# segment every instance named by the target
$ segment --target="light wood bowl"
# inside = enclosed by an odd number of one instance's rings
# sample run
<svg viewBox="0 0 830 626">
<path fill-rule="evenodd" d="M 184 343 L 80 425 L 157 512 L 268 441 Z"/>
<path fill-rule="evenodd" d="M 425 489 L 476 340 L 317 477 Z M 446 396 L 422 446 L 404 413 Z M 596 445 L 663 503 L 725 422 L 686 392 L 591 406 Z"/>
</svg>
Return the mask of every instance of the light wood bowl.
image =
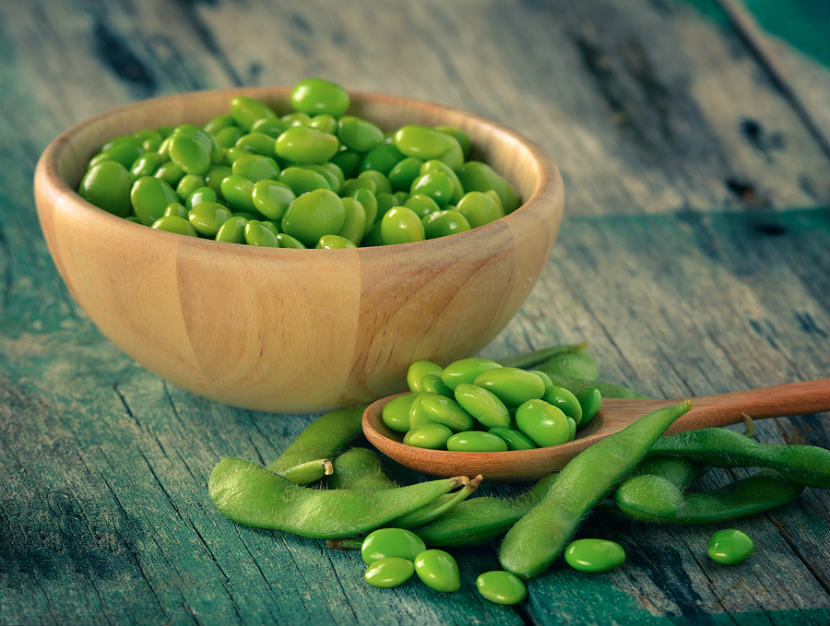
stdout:
<svg viewBox="0 0 830 626">
<path fill-rule="evenodd" d="M 525 203 L 509 216 L 471 231 L 425 242 L 344 250 L 267 249 L 180 236 L 134 224 L 95 207 L 74 193 L 89 159 L 108 138 L 162 125 L 199 124 L 227 110 L 233 95 L 244 94 L 264 100 L 279 112 L 288 112 L 290 88 L 247 88 L 187 93 L 139 102 L 95 116 L 63 132 L 46 148 L 37 165 L 34 187 L 39 220 L 53 260 L 71 293 L 104 335 L 146 368 L 182 388 L 226 404 L 274 412 L 312 412 L 371 400 L 405 389 L 405 371 L 413 360 L 429 359 L 441 364 L 477 353 L 509 322 L 535 285 L 558 234 L 564 206 L 563 184 L 557 168 L 534 144 L 501 125 L 464 111 L 421 101 L 367 93 L 352 93 L 351 113 L 364 116 L 390 130 L 407 123 L 457 125 L 471 136 L 476 157 L 487 161 L 514 185 Z"/>
</svg>

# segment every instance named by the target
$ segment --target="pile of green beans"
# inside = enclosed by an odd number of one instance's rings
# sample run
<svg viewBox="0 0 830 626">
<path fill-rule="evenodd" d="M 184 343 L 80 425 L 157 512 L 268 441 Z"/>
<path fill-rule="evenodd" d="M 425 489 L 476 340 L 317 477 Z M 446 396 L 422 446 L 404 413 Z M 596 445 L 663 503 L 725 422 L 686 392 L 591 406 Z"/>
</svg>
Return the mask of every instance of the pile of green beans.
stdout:
<svg viewBox="0 0 830 626">
<path fill-rule="evenodd" d="M 106 211 L 156 229 L 225 242 L 281 248 L 346 248 L 414 242 L 463 232 L 501 218 L 519 207 L 519 199 L 511 184 L 484 162 L 470 159 L 471 143 L 465 131 L 453 126 L 406 125 L 388 134 L 369 120 L 346 114 L 351 99 L 341 86 L 318 78 L 300 80 L 291 91 L 292 111 L 280 115 L 264 103 L 242 95 L 232 98 L 229 112 L 215 117 L 201 127 L 191 124 L 145 130 L 108 140 L 91 159 L 77 191 L 82 197 Z"/>
<path fill-rule="evenodd" d="M 556 374 L 566 370 L 596 377 L 596 365 L 583 344 L 572 344 L 529 354 L 522 359 L 513 359 L 509 365 L 482 358 L 469 358 L 455 361 L 444 367 L 430 361 L 422 360 L 411 363 L 407 373 L 407 384 L 411 392 L 391 400 L 383 409 L 382 420 L 389 429 L 403 433 L 403 443 L 419 447 L 455 451 L 488 452 L 529 449 L 560 444 L 574 439 L 577 429 L 586 426 L 599 410 L 602 396 L 596 387 L 586 386 L 575 394 L 565 387 L 555 384 L 543 367 Z"/>
<path fill-rule="evenodd" d="M 764 512 L 795 500 L 806 486 L 830 488 L 830 450 L 812 446 L 762 444 L 745 435 L 725 428 L 711 428 L 668 436 L 661 435 L 691 405 L 687 401 L 650 413 L 623 430 L 585 449 L 560 472 L 547 476 L 514 498 L 476 494 L 482 477 L 460 477 L 401 485 L 387 476 L 382 458 L 374 451 L 354 444 L 361 434 L 361 416 L 366 405 L 332 411 L 315 419 L 267 468 L 236 458 L 222 459 L 209 478 L 209 495 L 220 512 L 238 523 L 323 539 L 333 548 L 360 549 L 366 562 L 365 581 L 379 587 L 397 586 L 414 576 L 437 591 L 456 591 L 460 585 L 457 563 L 446 549 L 484 545 L 503 535 L 498 554 L 502 569 L 482 573 L 476 581 L 479 592 L 490 601 L 507 605 L 521 602 L 527 593 L 522 580 L 543 573 L 560 554 L 569 566 L 585 572 L 602 572 L 624 563 L 626 553 L 618 543 L 595 537 L 572 540 L 586 514 L 595 510 L 650 523 L 689 524 L 721 523 Z M 566 383 L 573 397 L 600 386 L 615 397 L 642 397 L 637 391 L 594 380 L 599 372 L 584 343 L 553 347 L 498 361 L 470 359 L 441 368 L 423 360 L 412 365 L 407 378 L 413 397 L 439 396 L 466 408 L 452 393 L 464 385 L 477 386 L 482 373 L 517 370 L 528 375 L 503 387 L 480 385 L 504 405 L 511 420 L 524 403 L 545 398 L 522 398 L 532 385 L 535 393 L 548 390 L 539 371 Z M 737 529 L 722 529 L 712 535 L 707 550 L 712 561 L 730 566 L 750 557 L 754 548 L 753 540 Z M 763 470 L 709 492 L 689 491 L 690 485 L 710 467 L 759 467 Z M 409 410 L 383 417 L 388 426 L 410 429 L 412 416 Z M 469 413 L 466 417 L 488 427 L 487 422 Z M 317 482 L 325 489 L 297 486 Z"/>
</svg>

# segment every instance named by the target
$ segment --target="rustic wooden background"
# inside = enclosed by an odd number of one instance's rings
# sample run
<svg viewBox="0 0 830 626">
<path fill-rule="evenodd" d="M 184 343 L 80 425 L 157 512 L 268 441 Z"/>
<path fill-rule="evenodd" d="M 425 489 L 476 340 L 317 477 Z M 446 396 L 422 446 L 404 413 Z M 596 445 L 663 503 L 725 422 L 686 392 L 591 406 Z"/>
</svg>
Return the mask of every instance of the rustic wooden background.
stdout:
<svg viewBox="0 0 830 626">
<path fill-rule="evenodd" d="M 605 377 L 662 397 L 706 394 L 827 376 L 830 365 L 829 85 L 826 2 L 790 2 L 770 19 L 757 1 L 709 0 L 457 1 L 140 0 L 96 1 L 0 0 L 0 424 L 0 624 L 828 624 L 830 601 L 827 491 L 808 489 L 794 505 L 734 524 L 755 537 L 756 554 L 741 566 L 719 567 L 704 555 L 711 528 L 664 528 L 590 517 L 579 533 L 620 540 L 630 555 L 625 566 L 604 575 L 583 575 L 559 564 L 531 583 L 528 601 L 511 608 L 492 605 L 476 595 L 474 576 L 496 564 L 496 546 L 458 552 L 464 583 L 456 595 L 437 594 L 414 581 L 396 590 L 378 590 L 363 584 L 360 555 L 330 550 L 317 541 L 236 526 L 214 511 L 206 495 L 206 478 L 219 457 L 233 455 L 268 462 L 314 417 L 250 412 L 210 402 L 176 388 L 140 367 L 106 340 L 71 299 L 51 262 L 37 223 L 31 191 L 34 163 L 43 147 L 64 128 L 92 114 L 142 98 L 196 89 L 257 84 L 289 85 L 307 75 L 325 76 L 352 89 L 393 93 L 465 108 L 506 124 L 536 141 L 561 167 L 567 190 L 566 222 L 542 278 L 520 313 L 482 354 L 494 358 L 554 343 L 589 340 Z M 761 440 L 830 446 L 827 414 L 759 422 Z M 730 477 L 717 471 L 705 480 L 710 488 Z"/>
</svg>

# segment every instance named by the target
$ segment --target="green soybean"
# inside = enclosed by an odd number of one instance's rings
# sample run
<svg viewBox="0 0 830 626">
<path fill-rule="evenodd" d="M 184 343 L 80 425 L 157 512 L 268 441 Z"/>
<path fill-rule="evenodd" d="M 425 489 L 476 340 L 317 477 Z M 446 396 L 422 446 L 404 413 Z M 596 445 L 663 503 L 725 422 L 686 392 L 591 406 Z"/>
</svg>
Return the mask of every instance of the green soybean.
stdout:
<svg viewBox="0 0 830 626">
<path fill-rule="evenodd" d="M 735 431 L 723 428 L 707 428 L 668 436 L 656 442 L 649 454 L 658 455 L 679 456 L 702 464 L 720 467 L 766 467 L 776 471 L 789 480 L 808 486 L 824 488 L 830 487 L 830 450 L 816 446 L 766 444 L 758 442 Z"/>
<path fill-rule="evenodd" d="M 328 234 L 320 237 L 320 238 L 315 246 L 316 249 L 347 249 L 356 247 L 354 243 L 348 239 L 339 235 L 333 234 Z"/>
<path fill-rule="evenodd" d="M 355 246 L 359 245 L 366 231 L 367 215 L 364 206 L 358 201 L 351 197 L 343 197 L 341 201 L 343 205 L 345 215 L 343 224 L 337 234 L 346 239 Z"/>
<path fill-rule="evenodd" d="M 531 399 L 520 405 L 516 412 L 516 424 L 519 430 L 526 435 L 537 445 L 541 447 L 557 445 L 567 442 L 571 439 L 571 429 L 566 416 L 559 408 L 540 399 Z"/>
<path fill-rule="evenodd" d="M 230 103 L 230 115 L 235 123 L 249 131 L 257 121 L 264 118 L 269 119 L 276 119 L 277 116 L 275 112 L 262 102 L 250 97 L 240 95 L 233 98 Z"/>
<path fill-rule="evenodd" d="M 433 199 L 440 208 L 445 208 L 450 202 L 454 193 L 454 185 L 452 180 L 442 171 L 431 170 L 418 176 L 413 182 L 410 188 L 410 194 L 423 194 Z"/>
<path fill-rule="evenodd" d="M 479 375 L 489 370 L 501 368 L 502 365 L 489 359 L 474 357 L 454 361 L 445 367 L 442 373 L 442 379 L 449 388 L 454 390 L 459 384 L 465 383 L 472 384 Z"/>
<path fill-rule="evenodd" d="M 235 160 L 232 165 L 232 174 L 244 177 L 255 182 L 265 180 L 276 180 L 280 172 L 280 168 L 274 159 L 270 157 L 251 153 L 243 155 Z"/>
<path fill-rule="evenodd" d="M 754 543 L 748 535 L 737 529 L 724 529 L 716 532 L 711 536 L 707 545 L 707 553 L 712 560 L 725 565 L 731 565 L 739 563 L 750 557 L 754 550 Z"/>
<path fill-rule="evenodd" d="M 251 153 L 269 157 L 275 157 L 277 153 L 275 149 L 275 142 L 274 138 L 267 134 L 259 132 L 253 132 L 240 136 L 233 146 L 237 153 L 234 159 L 247 153 Z"/>
<path fill-rule="evenodd" d="M 443 370 L 441 366 L 433 362 L 425 360 L 419 360 L 412 363 L 407 370 L 406 379 L 407 384 L 411 392 L 420 392 L 424 391 L 423 384 L 423 377 L 429 374 L 440 376 Z"/>
<path fill-rule="evenodd" d="M 440 210 L 431 213 L 423 217 L 422 221 L 426 238 L 429 239 L 441 237 L 470 230 L 471 226 L 465 217 L 460 213 L 454 210 Z"/>
<path fill-rule="evenodd" d="M 500 437 L 505 441 L 509 450 L 525 450 L 532 449 L 537 447 L 531 439 L 521 432 L 507 427 L 495 426 L 488 429 L 490 433 Z"/>
<path fill-rule="evenodd" d="M 186 205 L 188 209 L 192 209 L 194 207 L 203 202 L 209 202 L 216 203 L 217 199 L 217 194 L 211 187 L 203 186 L 196 189 L 186 197 Z"/>
<path fill-rule="evenodd" d="M 361 555 L 365 563 L 370 564 L 383 559 L 393 557 L 403 558 L 413 561 L 419 553 L 427 549 L 422 539 L 411 531 L 400 528 L 380 528 L 370 533 L 363 541 L 361 547 Z"/>
<path fill-rule="evenodd" d="M 406 125 L 397 130 L 394 135 L 394 141 L 398 150 L 406 156 L 419 158 L 423 160 L 436 159 L 450 150 L 453 146 L 453 137 L 429 127 L 417 125 Z"/>
<path fill-rule="evenodd" d="M 220 226 L 216 233 L 215 237 L 216 241 L 228 243 L 244 243 L 245 239 L 245 227 L 247 223 L 247 219 L 242 216 L 231 216 Z"/>
<path fill-rule="evenodd" d="M 188 236 L 197 237 L 198 233 L 189 223 L 186 219 L 176 216 L 163 216 L 152 223 L 151 228 Z"/>
<path fill-rule="evenodd" d="M 413 182 L 421 173 L 421 167 L 424 162 L 423 160 L 415 157 L 406 157 L 395 164 L 387 173 L 388 179 L 392 187 L 396 191 L 408 191 L 411 187 Z"/>
<path fill-rule="evenodd" d="M 582 418 L 582 407 L 577 397 L 570 391 L 563 387 L 553 385 L 546 389 L 542 399 L 547 402 L 557 407 L 567 416 L 573 418 L 578 426 Z"/>
<path fill-rule="evenodd" d="M 291 188 L 287 184 L 272 180 L 260 180 L 253 185 L 251 192 L 251 198 L 254 208 L 261 214 L 271 220 L 280 220 L 288 207 L 293 202 L 296 197 Z"/>
<path fill-rule="evenodd" d="M 601 407 L 602 399 L 602 395 L 599 388 L 591 386 L 580 389 L 576 392 L 575 396 L 580 405 L 581 413 L 581 418 L 577 425 L 580 427 L 587 425 L 596 415 Z"/>
<path fill-rule="evenodd" d="M 455 210 L 462 214 L 473 228 L 484 225 L 504 216 L 504 212 L 501 206 L 496 203 L 492 198 L 481 192 L 473 191 L 466 193 L 458 202 Z"/>
<path fill-rule="evenodd" d="M 277 236 L 277 241 L 280 248 L 299 249 L 306 249 L 306 246 L 302 244 L 299 240 L 285 233 L 279 233 Z"/>
<path fill-rule="evenodd" d="M 397 486 L 392 480 L 387 477 L 383 470 L 379 456 L 371 450 L 359 447 L 352 447 L 333 459 L 333 472 L 328 481 L 328 487 L 332 489 L 356 489 L 360 490 L 385 489 Z"/>
<path fill-rule="evenodd" d="M 439 549 L 427 549 L 418 554 L 415 558 L 415 571 L 420 580 L 429 587 L 441 592 L 454 592 L 460 590 L 460 576 L 457 561 L 448 553 Z"/>
<path fill-rule="evenodd" d="M 215 202 L 206 201 L 200 203 L 192 208 L 188 213 L 188 221 L 200 235 L 211 238 L 215 238 L 221 226 L 231 217 L 231 213 L 229 209 L 223 205 Z"/>
<path fill-rule="evenodd" d="M 338 118 L 345 113 L 349 106 L 350 100 L 348 93 L 340 86 L 332 82 L 318 78 L 307 78 L 298 82 L 293 86 L 290 98 L 291 103 L 295 110 L 311 115 L 327 114 Z"/>
<path fill-rule="evenodd" d="M 381 219 L 380 228 L 381 239 L 384 245 L 421 241 L 425 239 L 424 228 L 418 215 L 409 208 L 401 206 L 396 206 L 388 210 Z"/>
<path fill-rule="evenodd" d="M 114 161 L 104 161 L 90 168 L 82 179 L 79 189 L 79 194 L 87 201 L 111 213 L 124 218 L 131 213 L 131 204 L 130 195 L 132 180 L 130 173 L 122 163 Z"/>
<path fill-rule="evenodd" d="M 151 225 L 162 216 L 167 206 L 172 203 L 177 201 L 178 197 L 172 187 L 163 180 L 149 176 L 145 176 L 137 179 L 132 185 L 130 192 L 130 202 L 136 216 L 146 225 Z"/>
<path fill-rule="evenodd" d="M 473 419 L 455 400 L 439 394 L 421 393 L 413 401 L 410 411 L 410 425 L 414 426 L 429 422 L 436 422 L 444 425 L 457 432 L 471 429 L 474 423 Z"/>
<path fill-rule="evenodd" d="M 175 202 L 166 206 L 164 211 L 163 216 L 175 216 L 183 218 L 187 218 L 188 209 L 183 205 L 177 202 Z"/>
<path fill-rule="evenodd" d="M 440 375 L 428 374 L 422 377 L 422 383 L 423 391 L 427 393 L 434 393 L 449 397 L 453 397 L 453 391 L 448 388 L 443 382 Z"/>
<path fill-rule="evenodd" d="M 423 194 L 416 193 L 409 196 L 405 201 L 403 205 L 415 212 L 421 219 L 432 213 L 440 211 L 440 209 L 437 203 L 430 197 Z"/>
<path fill-rule="evenodd" d="M 583 538 L 570 543 L 566 549 L 564 555 L 565 560 L 572 568 L 582 571 L 595 573 L 608 571 L 619 566 L 624 562 L 626 557 L 625 552 L 621 545 L 613 541 L 594 538 Z"/>
<path fill-rule="evenodd" d="M 476 578 L 476 587 L 479 593 L 486 599 L 494 603 L 505 605 L 514 605 L 523 601 L 527 594 L 526 584 L 512 573 L 501 570 L 495 570 L 482 573 Z"/>
<path fill-rule="evenodd" d="M 345 537 L 379 528 L 389 521 L 424 506 L 439 496 L 455 488 L 460 483 L 457 478 L 435 480 L 398 488 L 370 491 L 338 490 L 321 490 L 299 487 L 279 475 L 248 461 L 227 457 L 214 467 L 208 482 L 209 495 L 216 508 L 229 519 L 244 525 L 290 532 L 297 535 L 319 539 Z"/>
<path fill-rule="evenodd" d="M 390 557 L 376 561 L 369 565 L 364 574 L 364 579 L 370 584 L 376 587 L 383 588 L 391 588 L 402 584 L 408 580 L 414 573 L 414 564 L 411 560 L 398 557 Z"/>
<path fill-rule="evenodd" d="M 403 439 L 404 444 L 422 448 L 433 449 L 441 449 L 445 447 L 447 441 L 452 434 L 452 430 L 443 424 L 437 423 L 424 423 L 408 430 Z"/>
<path fill-rule="evenodd" d="M 337 136 L 342 144 L 346 145 L 349 148 L 359 152 L 367 152 L 380 145 L 383 139 L 383 131 L 375 124 L 367 120 L 353 116 L 346 115 L 340 118 L 338 127 Z"/>
<path fill-rule="evenodd" d="M 509 368 L 499 367 L 483 372 L 476 377 L 474 384 L 490 391 L 508 406 L 517 406 L 529 400 L 542 398 L 545 392 L 544 382 L 537 376 L 531 372 L 517 368 Z"/>
<path fill-rule="evenodd" d="M 282 231 L 296 238 L 307 246 L 314 246 L 323 235 L 339 232 L 345 219 L 345 211 L 342 200 L 332 190 L 318 189 L 298 196 L 289 206 L 282 218 Z"/>
<path fill-rule="evenodd" d="M 393 168 L 401 161 L 406 158 L 393 144 L 380 144 L 368 151 L 361 162 L 359 168 L 360 171 L 369 170 L 376 170 L 388 176 Z"/>
<path fill-rule="evenodd" d="M 485 431 L 463 431 L 454 434 L 447 439 L 446 446 L 447 450 L 465 452 L 489 452 L 508 451 L 508 445 L 501 437 Z"/>
<path fill-rule="evenodd" d="M 246 244 L 254 246 L 265 247 L 279 247 L 278 241 L 274 232 L 260 221 L 251 219 L 247 222 L 244 229 L 244 236 Z"/>
<path fill-rule="evenodd" d="M 326 177 L 319 173 L 303 167 L 290 166 L 281 171 L 279 181 L 289 187 L 296 196 L 312 191 L 320 189 L 331 190 L 331 187 Z"/>
<path fill-rule="evenodd" d="M 410 427 L 409 414 L 412 403 L 416 397 L 416 394 L 409 393 L 397 397 L 388 402 L 384 407 L 382 411 L 382 420 L 385 425 L 392 430 L 405 433 Z"/>
<path fill-rule="evenodd" d="M 462 408 L 486 428 L 499 427 L 506 427 L 510 425 L 510 415 L 506 406 L 495 394 L 480 386 L 467 383 L 459 383 L 454 390 L 454 398 Z"/>
<path fill-rule="evenodd" d="M 195 174 L 199 175 L 204 174 L 208 171 L 211 165 L 211 154 L 208 147 L 196 137 L 190 134 L 185 134 L 175 133 L 169 146 L 169 158 L 184 171 L 189 174 Z"/>
<path fill-rule="evenodd" d="M 339 145 L 338 139 L 334 135 L 306 126 L 296 126 L 286 130 L 276 139 L 275 152 L 279 157 L 298 164 L 304 164 L 321 163 L 327 161 L 337 153 Z"/>
<path fill-rule="evenodd" d="M 254 186 L 254 182 L 249 179 L 235 175 L 226 176 L 221 182 L 220 187 L 221 194 L 229 207 L 235 211 L 257 212 L 252 197 Z"/>
<path fill-rule="evenodd" d="M 688 401 L 651 412 L 624 429 L 594 444 L 573 458 L 557 476 L 542 499 L 508 531 L 500 547 L 499 559 L 503 568 L 523 578 L 529 578 L 542 572 L 561 552 L 576 530 L 582 517 L 608 490 L 637 465 L 651 446 L 675 420 L 688 411 L 691 405 Z"/>
</svg>

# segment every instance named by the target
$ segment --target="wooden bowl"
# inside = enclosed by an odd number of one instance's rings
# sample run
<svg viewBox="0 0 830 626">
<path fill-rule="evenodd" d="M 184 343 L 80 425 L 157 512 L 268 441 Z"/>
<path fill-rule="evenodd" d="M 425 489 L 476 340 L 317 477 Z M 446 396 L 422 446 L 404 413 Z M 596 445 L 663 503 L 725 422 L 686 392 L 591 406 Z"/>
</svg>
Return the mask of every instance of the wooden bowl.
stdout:
<svg viewBox="0 0 830 626">
<path fill-rule="evenodd" d="M 143 101 L 97 115 L 63 132 L 46 148 L 37 165 L 34 187 L 39 220 L 53 260 L 71 293 L 104 335 L 146 368 L 182 388 L 226 404 L 274 412 L 317 411 L 374 399 L 405 389 L 405 371 L 413 360 L 429 359 L 441 364 L 476 353 L 501 331 L 525 300 L 542 271 L 558 233 L 564 206 L 563 184 L 557 168 L 529 141 L 497 123 L 463 111 L 420 101 L 376 94 L 352 93 L 350 112 L 373 120 L 387 130 L 409 123 L 456 125 L 470 134 L 477 158 L 486 160 L 512 183 L 525 202 L 517 211 L 488 225 L 444 238 L 400 245 L 340 250 L 267 249 L 186 237 L 147 228 L 100 210 L 74 193 L 89 159 L 108 138 L 162 125 L 200 124 L 229 109 L 229 100 L 239 93 L 264 100 L 279 112 L 288 112 L 290 88 L 247 88 L 187 93 Z"/>
</svg>

